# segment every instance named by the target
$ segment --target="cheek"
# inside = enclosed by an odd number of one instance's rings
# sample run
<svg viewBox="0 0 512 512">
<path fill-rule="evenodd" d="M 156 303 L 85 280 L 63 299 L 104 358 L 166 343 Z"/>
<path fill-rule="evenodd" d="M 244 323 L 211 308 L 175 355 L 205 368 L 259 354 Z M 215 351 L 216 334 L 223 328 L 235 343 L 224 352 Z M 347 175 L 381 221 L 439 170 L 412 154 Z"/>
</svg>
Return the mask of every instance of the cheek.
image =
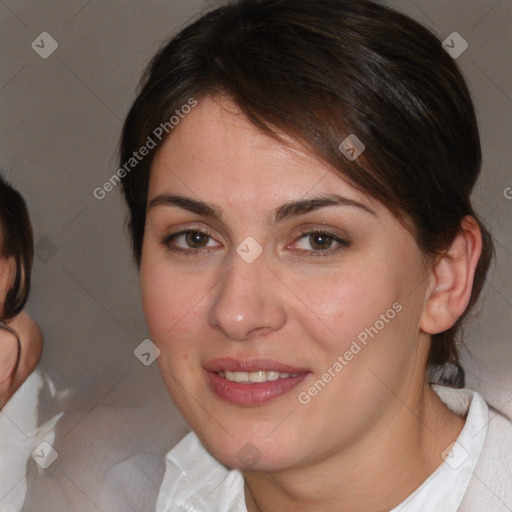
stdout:
<svg viewBox="0 0 512 512">
<path fill-rule="evenodd" d="M 356 403 L 364 396 L 379 396 L 375 389 L 383 387 L 379 377 L 390 383 L 402 378 L 402 374 L 409 374 L 413 369 L 416 359 L 418 328 L 422 302 L 421 277 L 415 257 L 402 258 L 400 265 L 396 265 L 397 255 L 377 254 L 370 258 L 355 258 L 348 264 L 335 270 L 331 269 L 323 275 L 319 274 L 313 279 L 309 275 L 300 279 L 297 274 L 290 286 L 300 298 L 292 314 L 297 318 L 309 342 L 305 352 L 311 351 L 319 356 L 316 371 L 317 377 L 322 375 L 338 361 L 338 366 L 331 390 L 337 397 L 342 389 L 351 389 Z"/>
<path fill-rule="evenodd" d="M 142 258 L 140 272 L 140 287 L 143 311 L 152 341 L 160 348 L 161 354 L 157 361 L 163 380 L 172 399 L 184 416 L 188 418 L 189 404 L 182 388 L 193 390 L 197 387 L 197 350 L 201 337 L 197 335 L 200 322 L 199 318 L 205 314 L 201 312 L 201 298 L 204 294 L 204 290 L 201 286 L 201 276 L 183 274 L 155 255 L 147 251 Z"/>
<path fill-rule="evenodd" d="M 156 251 L 148 251 L 143 254 L 140 271 L 140 287 L 143 311 L 153 342 L 161 348 L 175 352 L 179 350 L 180 345 L 189 344 L 197 327 L 204 316 L 204 300 L 208 285 L 207 278 L 204 273 L 188 273 L 180 272 L 178 267 L 172 266 Z"/>
<path fill-rule="evenodd" d="M 0 259 L 0 299 L 2 302 L 5 298 L 6 293 L 11 286 L 13 285 L 15 272 L 15 266 L 14 261 L 11 257 L 10 259 Z"/>
<path fill-rule="evenodd" d="M 380 316 L 391 309 L 390 316 L 394 314 L 393 305 L 399 295 L 399 290 L 391 275 L 385 272 L 384 265 L 374 265 L 361 263 L 330 270 L 317 274 L 314 279 L 310 276 L 298 277 L 295 273 L 295 281 L 289 281 L 291 290 L 298 296 L 297 309 L 293 314 L 299 316 L 302 326 L 308 333 L 310 338 L 316 341 L 327 353 L 345 351 L 356 337 L 377 322 L 381 323 Z"/>
<path fill-rule="evenodd" d="M 389 397 L 389 389 L 399 389 L 404 381 L 410 382 L 416 364 L 418 308 L 410 296 L 405 302 L 405 291 L 395 278 L 381 267 L 374 272 L 356 273 L 335 279 L 325 279 L 323 289 L 311 287 L 304 282 L 304 297 L 310 307 L 301 309 L 301 324 L 309 344 L 305 350 L 305 354 L 314 354 L 315 374 L 300 391 L 302 403 L 309 399 L 309 410 L 312 423 L 318 423 L 318 428 L 335 438 L 340 435 L 336 429 L 339 424 L 346 424 L 348 431 L 357 428 L 379 411 Z M 326 426 L 323 417 L 326 411 L 332 421 Z M 328 385 L 318 384 L 319 380 L 327 381 Z M 317 316 L 311 315 L 312 310 Z"/>
<path fill-rule="evenodd" d="M 7 294 L 8 290 L 13 286 L 15 278 L 15 266 L 14 261 L 12 258 L 8 260 L 4 259 L 0 259 L 0 318 L 2 318 L 4 314 L 4 309 L 5 301 Z"/>
</svg>

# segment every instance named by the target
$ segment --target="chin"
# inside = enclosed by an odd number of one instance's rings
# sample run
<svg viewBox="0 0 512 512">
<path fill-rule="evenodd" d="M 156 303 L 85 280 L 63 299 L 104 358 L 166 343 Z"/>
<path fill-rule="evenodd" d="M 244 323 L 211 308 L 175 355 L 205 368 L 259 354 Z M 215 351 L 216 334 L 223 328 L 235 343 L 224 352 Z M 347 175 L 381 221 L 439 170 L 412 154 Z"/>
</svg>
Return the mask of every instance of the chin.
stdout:
<svg viewBox="0 0 512 512">
<path fill-rule="evenodd" d="M 302 459 L 306 454 L 301 455 L 299 452 L 302 446 L 308 445 L 303 442 L 297 442 L 291 432 L 284 430 L 277 435 L 269 435 L 267 429 L 263 432 L 254 432 L 259 428 L 261 431 L 261 425 L 246 425 L 239 428 L 232 428 L 232 424 L 226 424 L 226 430 L 212 432 L 212 429 L 207 426 L 197 428 L 193 427 L 194 431 L 208 451 L 220 462 L 228 467 L 245 471 L 266 471 L 273 472 L 288 469 L 299 464 Z"/>
</svg>

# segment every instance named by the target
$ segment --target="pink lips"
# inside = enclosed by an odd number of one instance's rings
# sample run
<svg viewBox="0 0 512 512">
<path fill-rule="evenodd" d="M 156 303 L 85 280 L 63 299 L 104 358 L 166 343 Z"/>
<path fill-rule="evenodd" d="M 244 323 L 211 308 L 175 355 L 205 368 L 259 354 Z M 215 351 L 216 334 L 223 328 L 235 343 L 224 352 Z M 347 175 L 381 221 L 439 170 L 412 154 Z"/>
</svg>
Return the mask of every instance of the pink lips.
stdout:
<svg viewBox="0 0 512 512">
<path fill-rule="evenodd" d="M 306 378 L 310 371 L 306 369 L 283 364 L 273 360 L 265 359 L 238 360 L 230 358 L 222 358 L 209 361 L 203 365 L 206 371 L 208 382 L 213 392 L 222 399 L 237 405 L 253 406 L 263 404 L 283 395 L 296 387 Z M 218 375 L 218 372 L 226 371 L 252 372 L 262 370 L 298 375 L 294 377 L 282 378 L 277 380 L 257 383 L 240 383 L 230 381 Z"/>
</svg>

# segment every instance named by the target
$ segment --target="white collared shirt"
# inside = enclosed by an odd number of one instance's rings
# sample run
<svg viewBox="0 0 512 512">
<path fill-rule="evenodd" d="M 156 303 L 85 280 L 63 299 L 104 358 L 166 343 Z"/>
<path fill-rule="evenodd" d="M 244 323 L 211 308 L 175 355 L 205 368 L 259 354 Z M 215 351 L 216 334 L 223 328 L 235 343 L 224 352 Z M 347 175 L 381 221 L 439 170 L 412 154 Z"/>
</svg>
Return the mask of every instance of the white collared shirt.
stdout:
<svg viewBox="0 0 512 512">
<path fill-rule="evenodd" d="M 447 450 L 444 462 L 405 500 L 389 512 L 512 512 L 512 423 L 505 417 L 490 408 L 478 393 L 467 389 L 455 389 L 433 384 L 434 389 L 444 403 L 455 413 L 462 416 L 467 415 L 464 427 L 453 446 Z M 240 471 L 227 468 L 215 459 L 202 445 L 195 433 L 191 432 L 166 455 L 166 470 L 157 501 L 156 512 L 246 512 L 243 475 Z"/>
<path fill-rule="evenodd" d="M 41 395 L 48 394 L 49 403 L 55 396 L 55 386 L 49 376 L 38 366 L 18 389 L 0 412 L 0 512 L 18 512 L 22 509 L 27 489 L 27 465 L 34 450 L 38 448 L 40 454 L 42 442 L 51 445 L 55 438 L 55 425 L 63 413 L 57 414 L 40 426 L 38 411 L 42 401 Z"/>
</svg>

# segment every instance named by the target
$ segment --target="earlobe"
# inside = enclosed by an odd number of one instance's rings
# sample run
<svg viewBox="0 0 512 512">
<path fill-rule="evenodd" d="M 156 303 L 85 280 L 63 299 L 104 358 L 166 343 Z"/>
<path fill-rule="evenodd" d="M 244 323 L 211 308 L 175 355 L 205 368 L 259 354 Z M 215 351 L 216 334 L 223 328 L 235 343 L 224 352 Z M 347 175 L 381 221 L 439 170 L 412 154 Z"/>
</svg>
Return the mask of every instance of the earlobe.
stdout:
<svg viewBox="0 0 512 512">
<path fill-rule="evenodd" d="M 444 331 L 452 327 L 465 310 L 470 300 L 475 271 L 482 249 L 482 237 L 480 229 L 474 218 L 468 215 L 462 220 L 460 230 L 450 246 L 438 259 L 431 272 L 431 281 L 428 287 L 425 304 L 419 327 L 428 334 L 436 334 Z"/>
</svg>

